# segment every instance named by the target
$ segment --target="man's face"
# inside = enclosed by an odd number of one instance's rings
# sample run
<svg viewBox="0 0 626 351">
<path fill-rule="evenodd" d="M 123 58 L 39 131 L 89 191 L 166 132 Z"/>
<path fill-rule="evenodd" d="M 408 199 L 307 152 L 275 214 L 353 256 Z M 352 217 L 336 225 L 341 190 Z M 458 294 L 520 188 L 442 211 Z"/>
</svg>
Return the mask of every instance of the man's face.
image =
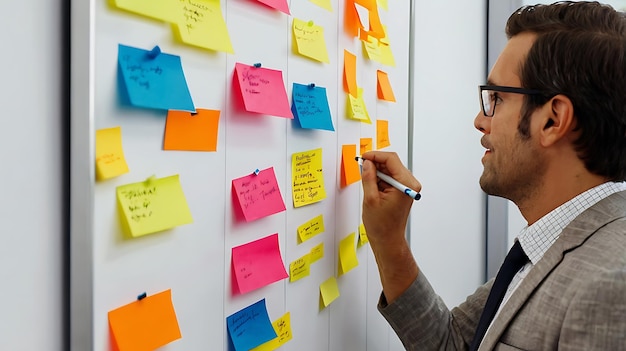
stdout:
<svg viewBox="0 0 626 351">
<path fill-rule="evenodd" d="M 480 187 L 488 194 L 507 198 L 518 204 L 536 191 L 546 168 L 546 162 L 533 136 L 531 119 L 531 138 L 523 138 L 519 133 L 517 128 L 519 124 L 524 96 L 523 94 L 497 92 L 495 96 L 495 113 L 493 117 L 485 117 L 481 109 L 474 121 L 475 127 L 484 134 L 480 141 L 487 150 L 482 159 L 484 169 L 480 179 Z M 519 70 L 535 38 L 534 34 L 522 33 L 510 39 L 493 67 L 488 80 L 489 85 L 521 87 Z"/>
</svg>

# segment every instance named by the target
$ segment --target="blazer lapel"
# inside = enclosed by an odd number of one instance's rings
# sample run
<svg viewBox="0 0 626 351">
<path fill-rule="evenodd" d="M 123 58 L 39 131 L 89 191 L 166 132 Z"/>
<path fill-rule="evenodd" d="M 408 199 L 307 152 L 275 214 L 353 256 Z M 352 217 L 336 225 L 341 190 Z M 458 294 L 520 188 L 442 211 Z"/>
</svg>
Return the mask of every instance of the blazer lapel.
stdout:
<svg viewBox="0 0 626 351">
<path fill-rule="evenodd" d="M 600 227 L 618 218 L 626 216 L 625 210 L 626 206 L 626 192 L 618 192 L 600 201 L 585 211 L 571 222 L 562 232 L 559 237 L 540 260 L 530 271 L 506 303 L 506 307 L 502 309 L 487 332 L 479 350 L 493 350 L 501 336 L 521 307 L 537 287 L 562 260 L 565 252 L 579 246 Z"/>
</svg>

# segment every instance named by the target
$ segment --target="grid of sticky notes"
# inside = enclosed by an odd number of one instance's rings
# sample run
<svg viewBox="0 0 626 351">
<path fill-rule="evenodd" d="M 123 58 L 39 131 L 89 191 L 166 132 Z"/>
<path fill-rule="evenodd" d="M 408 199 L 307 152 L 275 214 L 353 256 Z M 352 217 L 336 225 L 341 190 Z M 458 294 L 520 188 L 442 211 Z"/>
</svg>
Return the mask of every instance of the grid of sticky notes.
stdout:
<svg viewBox="0 0 626 351">
<path fill-rule="evenodd" d="M 221 110 L 198 107 L 186 79 L 183 57 L 164 51 L 158 46 L 136 47 L 119 43 L 117 49 L 117 82 L 119 102 L 132 108 L 162 111 L 164 127 L 162 150 L 170 152 L 218 152 Z M 126 180 L 133 175 L 124 153 L 122 126 L 113 126 L 96 131 L 95 179 L 100 182 L 122 177 L 115 189 L 116 204 L 124 236 L 131 239 L 193 223 L 192 213 L 183 191 L 184 183 L 179 174 L 163 176 L 145 175 Z M 257 63 L 235 62 L 232 73 L 233 97 L 249 114 L 279 117 L 308 133 L 336 132 L 326 89 L 311 82 L 291 82 L 291 93 L 288 97 L 283 72 Z M 246 294 L 288 278 L 289 284 L 299 284 L 310 276 L 315 263 L 324 258 L 324 242 L 316 239 L 326 231 L 323 215 L 318 215 L 299 225 L 295 234 L 298 245 L 306 246 L 303 254 L 287 264 L 283 263 L 278 232 L 231 248 L 232 295 Z M 110 0 L 109 5 L 117 9 L 171 24 L 173 38 L 178 42 L 201 49 L 234 54 L 237 44 L 231 41 L 220 0 Z M 108 315 L 113 348 L 119 351 L 156 349 L 182 337 L 173 303 L 171 289 L 156 294 L 139 296 L 136 300 L 110 311 Z M 371 117 L 365 102 L 365 89 L 357 83 L 357 56 L 344 49 L 342 78 L 346 101 L 345 119 L 371 125 L 375 119 L 375 136 L 359 138 L 359 144 L 341 145 L 341 153 L 339 187 L 343 188 L 360 181 L 360 171 L 355 157 L 371 150 L 389 147 L 389 120 Z M 271 322 L 264 298 L 226 317 L 229 342 L 232 350 L 274 350 L 292 339 L 290 312 Z M 231 180 L 231 192 L 236 220 L 249 223 L 287 210 L 274 167 L 270 166 L 243 174 Z M 395 63 L 385 25 L 381 23 L 378 8 L 387 9 L 387 0 L 346 0 L 344 23 L 348 33 L 361 41 L 365 59 L 394 68 Z M 327 198 L 322 147 L 291 153 L 291 201 L 294 209 L 322 202 Z M 340 296 L 337 278 L 358 267 L 357 248 L 367 243 L 365 228 L 362 223 L 358 229 L 339 240 L 337 251 L 336 271 L 319 285 L 320 309 L 326 308 Z M 324 27 L 313 20 L 293 17 L 290 24 L 292 54 L 320 65 L 332 62 L 327 49 Z M 396 102 L 390 75 L 382 70 L 376 70 L 376 97 L 381 101 Z M 288 0 L 255 0 L 258 4 L 291 16 Z M 308 0 L 331 13 L 333 8 L 330 0 Z"/>
</svg>

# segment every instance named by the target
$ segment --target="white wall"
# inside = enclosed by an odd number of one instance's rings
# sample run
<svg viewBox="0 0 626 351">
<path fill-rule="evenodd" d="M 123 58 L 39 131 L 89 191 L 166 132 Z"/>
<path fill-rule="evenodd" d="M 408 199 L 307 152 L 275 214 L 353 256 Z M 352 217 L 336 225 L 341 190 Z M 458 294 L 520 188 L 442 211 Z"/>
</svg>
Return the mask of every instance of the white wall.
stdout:
<svg viewBox="0 0 626 351">
<path fill-rule="evenodd" d="M 0 294 L 0 350 L 30 351 L 35 350 L 62 351 L 64 330 L 63 285 L 64 222 L 63 185 L 64 151 L 62 140 L 65 116 L 62 110 L 63 73 L 61 69 L 62 37 L 62 0 L 33 0 L 29 1 L 1 1 L 0 6 L 0 21 L 5 29 L 0 31 L 2 79 L 0 88 L 2 112 L 2 136 L 0 140 L 0 157 L 1 163 L 0 182 L 2 186 L 0 208 L 1 237 L 0 250 L 0 280 L 2 287 Z"/>
<path fill-rule="evenodd" d="M 478 178 L 483 169 L 480 160 L 483 150 L 479 141 L 481 135 L 473 126 L 473 121 L 479 109 L 476 87 L 485 80 L 486 41 L 486 2 L 481 0 L 448 0 L 421 2 L 417 4 L 414 60 L 415 70 L 414 93 L 413 172 L 423 185 L 422 199 L 413 206 L 411 220 L 411 245 L 421 270 L 450 308 L 467 298 L 482 281 L 484 266 L 484 196 L 478 184 Z"/>
</svg>

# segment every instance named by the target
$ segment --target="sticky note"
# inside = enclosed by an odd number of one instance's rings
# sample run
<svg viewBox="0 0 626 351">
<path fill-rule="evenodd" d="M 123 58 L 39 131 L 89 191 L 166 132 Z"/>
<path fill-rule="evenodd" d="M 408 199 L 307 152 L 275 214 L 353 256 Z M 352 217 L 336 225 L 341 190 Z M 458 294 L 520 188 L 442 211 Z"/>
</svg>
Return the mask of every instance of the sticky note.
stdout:
<svg viewBox="0 0 626 351">
<path fill-rule="evenodd" d="M 388 121 L 386 120 L 377 120 L 376 123 L 377 149 L 381 149 L 387 147 L 391 145 L 389 140 L 388 125 Z"/>
<path fill-rule="evenodd" d="M 283 263 L 278 241 L 278 234 L 276 233 L 266 237 L 232 248 L 232 265 L 236 278 L 234 282 L 233 291 L 243 294 L 283 279 L 287 278 L 288 276 Z"/>
<path fill-rule="evenodd" d="M 310 264 L 311 264 L 319 260 L 324 257 L 324 244 L 322 241 L 321 243 L 317 245 L 310 250 Z"/>
<path fill-rule="evenodd" d="M 396 101 L 387 73 L 377 69 L 377 95 L 379 99 L 394 102 Z"/>
<path fill-rule="evenodd" d="M 340 296 L 338 285 L 335 277 L 330 277 L 320 285 L 320 293 L 323 307 L 327 307 L 335 300 Z"/>
<path fill-rule="evenodd" d="M 354 37 L 358 36 L 361 29 L 361 25 L 360 21 L 359 16 L 354 5 L 354 0 L 346 0 L 345 6 L 344 21 L 344 28 L 346 33 Z"/>
<path fill-rule="evenodd" d="M 325 190 L 322 163 L 322 148 L 292 154 L 292 195 L 294 207 L 299 207 L 321 201 L 326 198 L 326 194 Z"/>
<path fill-rule="evenodd" d="M 192 217 L 179 180 L 179 174 L 164 178 L 158 178 L 151 177 L 144 181 L 120 186 L 116 188 L 117 199 L 121 220 L 124 228 L 133 238 L 173 228 L 180 225 L 192 223 Z"/>
<path fill-rule="evenodd" d="M 354 231 L 340 241 L 339 253 L 339 257 L 338 274 L 342 275 L 348 272 L 354 268 L 358 266 L 358 260 L 356 254 L 355 235 Z"/>
<path fill-rule="evenodd" d="M 290 273 L 290 282 L 294 282 L 310 275 L 310 254 L 307 254 L 292 262 L 289 267 Z"/>
<path fill-rule="evenodd" d="M 321 62 L 328 63 L 330 62 L 324 36 L 324 28 L 315 24 L 311 21 L 307 22 L 293 17 L 292 27 L 292 31 L 294 42 L 294 50 L 301 55 Z"/>
<path fill-rule="evenodd" d="M 358 164 L 359 163 L 355 160 L 356 154 L 356 145 L 352 144 L 342 145 L 341 172 L 341 179 L 340 184 L 342 188 L 346 186 L 361 180 L 360 170 Z"/>
<path fill-rule="evenodd" d="M 171 1 L 177 4 L 179 15 L 175 22 L 175 35 L 178 40 L 184 43 L 201 48 L 230 53 L 234 53 L 225 20 L 222 14 L 219 0 L 188 0 L 184 1 Z"/>
<path fill-rule="evenodd" d="M 109 325 L 112 333 L 112 338 L 117 350 L 122 351 L 151 351 L 181 338 L 181 334 L 171 297 L 171 290 L 167 290 L 157 294 L 148 296 L 140 300 L 135 301 L 111 311 L 108 314 Z"/>
<path fill-rule="evenodd" d="M 365 226 L 362 222 L 359 226 L 359 238 L 358 245 L 360 246 L 364 245 L 369 242 L 366 232 Z"/>
<path fill-rule="evenodd" d="M 362 155 L 366 152 L 373 150 L 372 143 L 373 145 L 373 139 L 371 138 L 360 138 L 360 155 Z"/>
<path fill-rule="evenodd" d="M 371 124 L 371 120 L 364 101 L 363 96 L 363 89 L 358 87 L 358 94 L 356 98 L 349 94 L 348 95 L 348 100 L 347 107 L 348 111 L 347 115 L 349 119 L 357 120 L 366 123 Z"/>
<path fill-rule="evenodd" d="M 325 9 L 331 12 L 333 11 L 331 3 L 331 0 L 309 0 L 316 5 Z"/>
<path fill-rule="evenodd" d="M 348 94 L 355 98 L 358 97 L 357 83 L 356 76 L 356 56 L 348 51 L 344 49 L 344 73 L 343 77 L 344 89 Z"/>
<path fill-rule="evenodd" d="M 285 206 L 275 175 L 274 168 L 270 167 L 261 171 L 257 174 L 253 173 L 249 175 L 232 180 L 232 185 L 235 197 L 235 202 L 241 210 L 247 222 L 287 210 Z"/>
<path fill-rule="evenodd" d="M 277 337 L 271 322 L 267 311 L 265 299 L 263 299 L 227 317 L 226 321 L 228 332 L 234 347 L 235 351 L 247 351 Z"/>
<path fill-rule="evenodd" d="M 298 237 L 300 242 L 304 242 L 321 233 L 325 231 L 323 215 L 319 215 L 301 225 L 297 229 Z"/>
<path fill-rule="evenodd" d="M 274 330 L 277 335 L 277 337 L 261 345 L 250 350 L 251 351 L 271 351 L 275 350 L 287 342 L 292 339 L 291 325 L 290 320 L 290 314 L 291 313 L 287 312 L 280 318 L 276 320 L 271 324 Z"/>
<path fill-rule="evenodd" d="M 245 65 L 246 64 L 236 63 L 235 68 L 235 87 L 240 93 L 242 97 L 245 109 L 250 112 L 259 113 L 288 118 L 292 119 L 293 117 L 288 101 L 282 74 L 282 71 Z"/>
<path fill-rule="evenodd" d="M 102 129 L 96 131 L 96 144 L 95 148 L 96 152 L 95 158 L 96 168 L 96 180 L 106 180 L 120 175 L 129 172 L 128 166 L 124 155 L 122 143 L 121 127 L 117 127 Z"/>
<path fill-rule="evenodd" d="M 116 8 L 154 19 L 172 23 L 176 21 L 178 17 L 176 5 L 177 1 L 167 0 L 112 0 L 108 2 Z"/>
<path fill-rule="evenodd" d="M 388 0 L 377 0 L 378 6 L 387 11 L 389 10 L 388 5 Z"/>
<path fill-rule="evenodd" d="M 286 0 L 257 0 L 260 2 L 268 6 L 278 10 L 286 14 L 290 14 L 289 8 Z"/>
<path fill-rule="evenodd" d="M 292 96 L 292 113 L 301 128 L 308 129 L 319 129 L 323 130 L 334 131 L 330 109 L 327 97 L 326 88 L 322 87 L 293 83 Z"/>
<path fill-rule="evenodd" d="M 165 150 L 200 151 L 217 151 L 217 145 L 220 110 L 197 109 L 195 115 L 189 112 L 172 110 L 168 111 L 165 128 L 163 148 Z"/>
<path fill-rule="evenodd" d="M 159 49 L 145 50 L 119 44 L 118 49 L 118 67 L 120 71 L 122 93 L 124 97 L 130 104 L 137 107 L 167 110 L 178 110 L 195 112 L 195 108 L 189 91 L 179 56 L 163 53 Z"/>
</svg>

